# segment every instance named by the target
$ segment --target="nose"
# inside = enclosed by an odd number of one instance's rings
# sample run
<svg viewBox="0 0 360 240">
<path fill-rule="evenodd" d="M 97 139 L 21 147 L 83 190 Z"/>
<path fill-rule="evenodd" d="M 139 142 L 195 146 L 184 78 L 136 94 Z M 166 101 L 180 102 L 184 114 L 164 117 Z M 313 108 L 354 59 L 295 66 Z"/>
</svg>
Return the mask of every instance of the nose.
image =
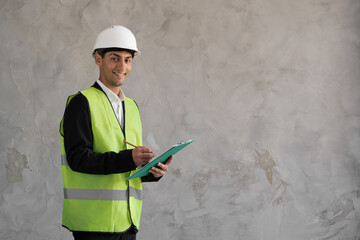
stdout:
<svg viewBox="0 0 360 240">
<path fill-rule="evenodd" d="M 119 69 L 124 70 L 125 68 L 126 63 L 125 60 L 122 59 L 118 61 L 116 67 Z"/>
</svg>

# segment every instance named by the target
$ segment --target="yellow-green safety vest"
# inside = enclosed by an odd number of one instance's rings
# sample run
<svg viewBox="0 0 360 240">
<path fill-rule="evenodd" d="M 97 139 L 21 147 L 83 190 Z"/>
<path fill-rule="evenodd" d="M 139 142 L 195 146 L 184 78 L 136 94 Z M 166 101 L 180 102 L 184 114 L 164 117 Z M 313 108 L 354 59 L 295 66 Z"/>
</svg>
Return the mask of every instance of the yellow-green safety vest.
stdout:
<svg viewBox="0 0 360 240">
<path fill-rule="evenodd" d="M 88 174 L 72 171 L 68 164 L 67 164 L 63 133 L 63 119 L 60 128 L 61 142 L 61 153 L 64 196 L 62 221 L 62 225 L 72 231 L 113 232 L 123 232 L 130 228 L 132 224 L 139 230 L 142 205 L 142 183 L 141 178 L 136 178 L 129 181 L 124 180 L 133 173 L 133 171 L 124 173 L 104 175 Z M 117 152 L 123 150 L 132 148 L 123 142 L 126 135 L 126 140 L 140 146 L 142 145 L 142 129 L 139 110 L 135 102 L 131 99 L 125 98 L 124 102 L 125 112 L 125 137 L 122 131 L 111 105 L 105 93 L 98 89 L 92 87 L 81 92 L 87 99 L 89 103 L 93 137 L 93 151 L 102 153 L 110 151 Z M 71 100 L 75 95 L 68 97 L 67 106 Z"/>
</svg>

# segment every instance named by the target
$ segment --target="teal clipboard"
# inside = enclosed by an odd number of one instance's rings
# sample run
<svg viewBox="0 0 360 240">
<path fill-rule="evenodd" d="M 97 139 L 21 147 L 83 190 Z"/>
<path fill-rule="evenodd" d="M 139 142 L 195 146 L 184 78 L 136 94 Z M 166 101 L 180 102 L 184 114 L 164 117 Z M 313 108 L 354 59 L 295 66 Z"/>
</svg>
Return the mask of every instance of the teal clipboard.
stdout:
<svg viewBox="0 0 360 240">
<path fill-rule="evenodd" d="M 127 178 L 126 177 L 126 181 L 127 181 L 131 179 L 146 176 L 150 173 L 148 172 L 150 169 L 150 168 L 154 166 L 159 162 L 164 163 L 170 156 L 175 154 L 184 148 L 188 145 L 194 141 L 192 140 L 191 140 L 177 144 L 173 146 L 168 150 L 155 159 L 145 165 L 141 168 L 139 169 L 133 174 Z"/>
</svg>

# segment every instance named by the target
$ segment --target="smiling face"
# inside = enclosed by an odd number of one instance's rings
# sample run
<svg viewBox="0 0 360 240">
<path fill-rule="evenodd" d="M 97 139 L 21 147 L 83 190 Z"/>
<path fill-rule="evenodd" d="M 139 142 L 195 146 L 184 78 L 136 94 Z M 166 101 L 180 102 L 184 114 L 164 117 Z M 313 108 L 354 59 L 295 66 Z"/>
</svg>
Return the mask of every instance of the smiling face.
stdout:
<svg viewBox="0 0 360 240">
<path fill-rule="evenodd" d="M 129 52 L 125 51 L 109 51 L 102 57 L 96 52 L 95 59 L 96 64 L 99 66 L 100 73 L 99 80 L 107 87 L 111 90 L 117 95 L 119 94 L 120 88 L 124 83 L 125 79 L 131 71 L 132 63 L 132 56 Z"/>
</svg>

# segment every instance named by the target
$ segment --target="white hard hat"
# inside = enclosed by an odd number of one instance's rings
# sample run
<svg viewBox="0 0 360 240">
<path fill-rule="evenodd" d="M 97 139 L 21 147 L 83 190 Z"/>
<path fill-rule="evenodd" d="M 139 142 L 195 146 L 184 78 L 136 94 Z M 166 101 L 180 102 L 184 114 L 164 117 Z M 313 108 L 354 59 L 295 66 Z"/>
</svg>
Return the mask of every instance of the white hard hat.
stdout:
<svg viewBox="0 0 360 240">
<path fill-rule="evenodd" d="M 94 46 L 92 50 L 93 55 L 95 54 L 95 50 L 99 49 L 114 48 L 126 49 L 134 51 L 134 56 L 140 55 L 140 52 L 137 47 L 136 39 L 132 32 L 127 28 L 123 26 L 118 25 L 114 25 L 107 28 L 100 33 L 97 38 Z"/>
</svg>

